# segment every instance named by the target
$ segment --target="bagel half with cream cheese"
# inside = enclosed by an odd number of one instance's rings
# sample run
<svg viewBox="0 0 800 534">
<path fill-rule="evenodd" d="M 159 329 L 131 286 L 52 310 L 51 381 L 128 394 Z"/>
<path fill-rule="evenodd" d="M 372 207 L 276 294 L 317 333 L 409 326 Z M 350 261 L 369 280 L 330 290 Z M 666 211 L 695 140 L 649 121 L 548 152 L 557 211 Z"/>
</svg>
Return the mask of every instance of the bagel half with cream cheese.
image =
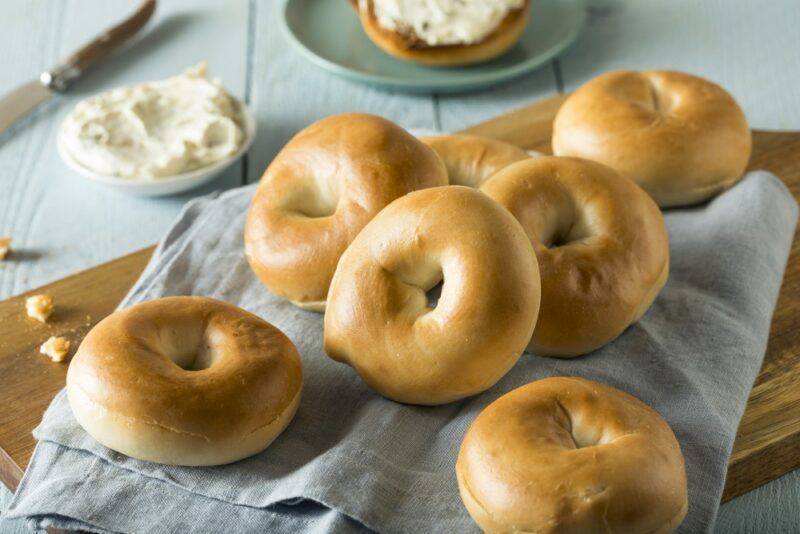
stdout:
<svg viewBox="0 0 800 534">
<path fill-rule="evenodd" d="M 486 61 L 504 53 L 518 41 L 527 26 L 531 0 L 436 0 L 427 3 L 416 0 L 350 0 L 357 11 L 366 34 L 376 45 L 389 54 L 399 59 L 425 65 L 445 67 L 471 64 Z"/>
</svg>

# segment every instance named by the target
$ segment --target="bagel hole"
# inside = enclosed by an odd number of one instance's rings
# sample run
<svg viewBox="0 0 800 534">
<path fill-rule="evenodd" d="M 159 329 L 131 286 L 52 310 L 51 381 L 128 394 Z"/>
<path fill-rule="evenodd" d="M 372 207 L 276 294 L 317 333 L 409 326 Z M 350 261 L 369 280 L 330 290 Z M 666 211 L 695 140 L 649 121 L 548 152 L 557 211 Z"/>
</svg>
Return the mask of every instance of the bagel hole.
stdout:
<svg viewBox="0 0 800 534">
<path fill-rule="evenodd" d="M 210 368 L 213 364 L 215 360 L 215 352 L 210 342 L 206 339 L 198 346 L 195 352 L 195 356 L 192 362 L 187 366 L 182 368 L 188 371 L 198 371 Z"/>
<path fill-rule="evenodd" d="M 337 207 L 336 203 L 324 202 L 318 197 L 312 194 L 308 194 L 299 197 L 293 202 L 292 206 L 286 210 L 292 213 L 307 218 L 323 218 L 332 216 L 335 212 Z"/>
<path fill-rule="evenodd" d="M 161 346 L 165 356 L 182 369 L 188 371 L 199 371 L 210 368 L 218 358 L 217 344 L 214 339 L 215 335 L 208 330 L 197 325 L 182 325 L 163 329 L 160 333 Z"/>
<path fill-rule="evenodd" d="M 582 220 L 576 220 L 566 227 L 560 226 L 555 228 L 555 231 L 541 239 L 542 243 L 548 248 L 554 248 L 561 247 L 581 242 L 593 235 L 589 228 L 584 224 Z"/>
<path fill-rule="evenodd" d="M 311 196 L 308 196 L 294 206 L 290 211 L 298 215 L 308 218 L 322 218 L 332 216 L 336 210 L 336 204 L 330 204 L 322 202 L 318 199 Z"/>
<path fill-rule="evenodd" d="M 383 266 L 384 270 L 399 282 L 403 292 L 402 307 L 412 312 L 418 316 L 422 316 L 434 310 L 439 305 L 444 287 L 444 277 L 442 267 L 438 259 L 432 256 L 412 262 L 398 262 L 394 264 Z"/>
<path fill-rule="evenodd" d="M 648 76 L 647 80 L 649 87 L 648 100 L 642 104 L 643 107 L 659 115 L 666 115 L 671 111 L 675 103 L 670 93 L 662 90 L 661 82 L 652 76 Z"/>
<path fill-rule="evenodd" d="M 426 306 L 431 309 L 435 309 L 439 302 L 443 287 L 444 281 L 443 279 L 426 291 Z"/>
<path fill-rule="evenodd" d="M 567 244 L 572 240 L 567 236 L 563 236 L 559 234 L 555 236 L 547 246 L 549 248 L 554 248 L 563 246 Z"/>
<path fill-rule="evenodd" d="M 536 219 L 531 224 L 535 237 L 544 248 L 552 249 L 580 243 L 597 234 L 589 221 L 594 218 L 591 205 L 583 201 L 574 199 L 570 195 L 562 194 L 542 212 L 537 215 Z"/>
<path fill-rule="evenodd" d="M 573 429 L 570 433 L 576 449 L 579 449 L 596 446 L 601 444 L 601 440 L 595 438 L 591 436 L 584 435 L 579 432 L 577 432 Z"/>
<path fill-rule="evenodd" d="M 298 179 L 298 183 L 290 195 L 284 199 L 283 208 L 286 212 L 299 216 L 313 219 L 329 217 L 335 214 L 339 201 L 339 191 L 335 180 L 316 180 L 310 176 L 303 179 Z"/>
<path fill-rule="evenodd" d="M 573 418 L 569 412 L 560 400 L 556 399 L 555 404 L 556 410 L 555 421 L 567 434 L 574 449 L 579 449 L 596 446 L 603 443 L 603 437 L 591 435 L 580 431 L 582 426 L 580 421 Z"/>
<path fill-rule="evenodd" d="M 650 106 L 653 112 L 659 113 L 661 104 L 659 96 L 659 92 L 658 90 L 651 80 L 650 83 L 650 100 Z"/>
</svg>

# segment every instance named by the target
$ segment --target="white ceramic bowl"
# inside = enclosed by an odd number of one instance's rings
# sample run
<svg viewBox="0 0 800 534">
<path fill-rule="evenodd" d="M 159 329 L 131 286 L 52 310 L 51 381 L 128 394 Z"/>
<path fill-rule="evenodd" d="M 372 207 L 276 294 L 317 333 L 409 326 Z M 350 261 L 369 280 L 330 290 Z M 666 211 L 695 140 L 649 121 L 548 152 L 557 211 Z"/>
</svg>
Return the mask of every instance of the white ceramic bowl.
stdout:
<svg viewBox="0 0 800 534">
<path fill-rule="evenodd" d="M 101 174 L 85 167 L 75 160 L 65 148 L 63 143 L 62 126 L 57 137 L 57 146 L 60 157 L 71 169 L 83 176 L 107 186 L 132 194 L 142 196 L 164 196 L 180 193 L 200 186 L 210 181 L 246 153 L 254 141 L 256 130 L 256 122 L 249 108 L 242 102 L 236 99 L 242 119 L 244 130 L 244 140 L 238 151 L 230 157 L 208 166 L 172 176 L 166 176 L 144 179 L 126 178 Z"/>
</svg>

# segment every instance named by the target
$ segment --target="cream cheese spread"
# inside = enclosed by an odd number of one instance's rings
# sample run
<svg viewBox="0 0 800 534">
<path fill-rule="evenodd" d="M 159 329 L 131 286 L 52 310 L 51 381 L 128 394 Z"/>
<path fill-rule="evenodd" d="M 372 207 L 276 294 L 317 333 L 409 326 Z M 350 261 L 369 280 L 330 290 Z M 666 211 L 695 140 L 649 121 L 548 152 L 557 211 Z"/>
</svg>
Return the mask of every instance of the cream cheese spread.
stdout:
<svg viewBox="0 0 800 534">
<path fill-rule="evenodd" d="M 149 179 L 175 175 L 210 165 L 234 155 L 242 145 L 244 137 L 239 106 L 218 81 L 208 79 L 204 62 L 179 75 L 163 80 L 114 89 L 81 101 L 64 122 L 59 134 L 61 147 L 76 162 L 88 169 L 101 174 L 134 179 Z"/>
<path fill-rule="evenodd" d="M 523 7 L 525 0 L 371 0 L 374 14 L 380 26 L 388 30 L 406 33 L 412 32 L 417 37 L 430 46 L 465 45 L 477 43 L 487 38 L 493 31 L 497 29 L 510 12 Z M 361 9 L 365 9 L 368 0 L 361 0 Z"/>
</svg>

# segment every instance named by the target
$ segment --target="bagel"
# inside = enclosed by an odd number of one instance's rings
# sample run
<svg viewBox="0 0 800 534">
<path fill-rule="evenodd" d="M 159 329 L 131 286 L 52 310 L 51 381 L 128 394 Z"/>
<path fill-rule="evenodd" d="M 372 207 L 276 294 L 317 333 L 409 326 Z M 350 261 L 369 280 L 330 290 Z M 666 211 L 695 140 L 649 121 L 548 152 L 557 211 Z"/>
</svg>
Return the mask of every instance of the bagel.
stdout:
<svg viewBox="0 0 800 534">
<path fill-rule="evenodd" d="M 518 162 L 500 171 L 483 184 L 480 190 L 509 210 L 521 224 L 531 241 L 540 266 L 542 296 L 539 317 L 528 349 L 540 355 L 572 357 L 593 351 L 614 339 L 644 314 L 665 284 L 669 269 L 668 238 L 662 214 L 651 198 L 636 184 L 602 164 L 582 159 L 547 156 Z"/>
<path fill-rule="evenodd" d="M 462 185 L 477 188 L 487 179 L 501 169 L 518 161 L 530 158 L 529 154 L 524 150 L 514 145 L 493 139 L 477 136 L 462 134 L 421 137 L 421 140 L 435 151 L 443 161 L 447 169 L 450 185 Z"/>
<path fill-rule="evenodd" d="M 472 11 L 471 16 L 465 17 L 465 10 L 487 9 L 488 5 L 483 1 L 462 2 L 447 9 L 440 9 L 417 17 L 415 21 L 402 20 L 404 8 L 397 7 L 397 2 L 392 1 L 392 9 L 387 9 L 384 17 L 375 13 L 386 0 L 350 0 L 357 12 L 366 35 L 381 49 L 395 58 L 428 66 L 446 67 L 479 63 L 499 56 L 517 43 L 527 26 L 530 8 L 530 0 L 511 0 L 495 1 L 489 17 L 483 16 L 483 12 Z M 452 25 L 455 29 L 429 43 L 421 34 L 424 29 L 438 24 L 441 30 L 443 24 Z M 469 37 L 465 40 L 465 28 L 469 28 Z M 424 9 L 418 5 L 416 9 Z"/>
<path fill-rule="evenodd" d="M 293 418 L 300 401 L 303 379 L 300 359 L 294 345 L 282 332 L 263 320 L 232 305 L 204 297 L 168 297 L 139 304 L 112 314 L 96 325 L 83 340 L 68 369 L 66 387 L 69 404 L 79 424 L 96 440 L 106 447 L 134 458 L 165 464 L 193 466 L 231 463 L 262 451 L 280 434 Z"/>
<path fill-rule="evenodd" d="M 521 226 L 506 210 L 476 190 L 458 185 L 416 191 L 393 202 L 366 226 L 343 255 L 334 276 L 324 321 L 324 347 L 330 358 L 351 365 L 368 385 L 384 396 L 402 403 L 433 405 L 450 402 L 483 391 L 497 382 L 518 360 L 532 334 L 539 307 L 540 290 L 537 260 Z M 443 281 L 439 302 L 433 308 L 427 302 L 426 293 Z"/>
<path fill-rule="evenodd" d="M 570 532 L 670 533 L 683 521 L 687 511 L 687 484 L 684 459 L 679 444 L 669 426 L 656 412 L 634 397 L 611 387 L 584 379 L 563 377 L 545 379 L 530 383 L 500 397 L 481 412 L 466 433 L 457 456 L 456 472 L 461 498 L 471 516 L 486 533 L 530 532 L 543 533 Z"/>
<path fill-rule="evenodd" d="M 253 198 L 247 218 L 244 237 L 247 260 L 258 278 L 274 293 L 305 309 L 323 311 L 330 282 L 340 256 L 352 240 L 370 219 L 393 200 L 417 189 L 447 184 L 447 171 L 439 157 L 426 145 L 394 123 L 373 115 L 351 113 L 332 116 L 317 122 L 298 133 L 281 151 L 267 169 Z"/>
<path fill-rule="evenodd" d="M 732 96 L 719 86 L 701 78 L 680 72 L 656 71 L 620 71 L 604 74 L 588 82 L 567 98 L 557 113 L 553 127 L 552 147 L 555 155 L 583 157 L 603 163 L 633 179 L 652 196 L 661 207 L 681 206 L 701 202 L 732 186 L 744 175 L 751 153 L 751 135 L 745 115 Z"/>
</svg>

